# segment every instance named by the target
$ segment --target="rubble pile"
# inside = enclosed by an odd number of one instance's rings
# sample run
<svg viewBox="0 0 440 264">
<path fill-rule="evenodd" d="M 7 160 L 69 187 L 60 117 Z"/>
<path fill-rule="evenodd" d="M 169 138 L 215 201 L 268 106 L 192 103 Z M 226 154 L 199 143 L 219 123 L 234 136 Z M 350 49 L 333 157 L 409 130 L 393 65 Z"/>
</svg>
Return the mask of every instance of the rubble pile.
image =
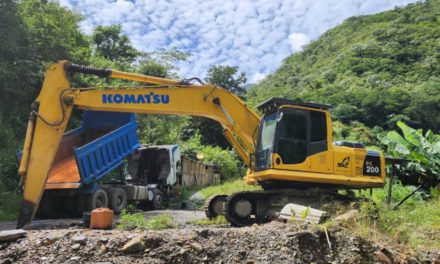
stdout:
<svg viewBox="0 0 440 264">
<path fill-rule="evenodd" d="M 439 259 L 440 252 L 430 253 L 423 256 L 409 256 L 375 245 L 368 241 L 348 234 L 346 230 L 337 228 L 330 229 L 327 233 L 316 228 L 309 229 L 295 225 L 273 222 L 264 225 L 241 228 L 219 227 L 172 229 L 161 231 L 148 231 L 94 230 L 73 228 L 69 229 L 27 231 L 27 235 L 18 237 L 15 241 L 0 242 L 0 263 L 138 263 L 397 263 L 419 263 L 425 261 L 429 263 Z"/>
</svg>

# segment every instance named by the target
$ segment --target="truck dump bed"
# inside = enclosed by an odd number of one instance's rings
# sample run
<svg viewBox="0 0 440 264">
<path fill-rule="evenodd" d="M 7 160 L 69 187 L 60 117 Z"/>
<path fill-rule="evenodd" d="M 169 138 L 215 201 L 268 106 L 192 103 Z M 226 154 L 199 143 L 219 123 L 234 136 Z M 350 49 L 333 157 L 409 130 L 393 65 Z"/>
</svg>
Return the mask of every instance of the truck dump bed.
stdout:
<svg viewBox="0 0 440 264">
<path fill-rule="evenodd" d="M 139 146 L 139 141 L 136 133 L 137 125 L 134 114 L 126 113 L 105 112 L 95 111 L 85 111 L 82 126 L 65 134 L 58 150 L 46 184 L 45 189 L 55 189 L 78 188 L 83 184 L 88 184 L 100 179 L 112 170 L 122 164 L 127 155 L 135 151 Z"/>
</svg>

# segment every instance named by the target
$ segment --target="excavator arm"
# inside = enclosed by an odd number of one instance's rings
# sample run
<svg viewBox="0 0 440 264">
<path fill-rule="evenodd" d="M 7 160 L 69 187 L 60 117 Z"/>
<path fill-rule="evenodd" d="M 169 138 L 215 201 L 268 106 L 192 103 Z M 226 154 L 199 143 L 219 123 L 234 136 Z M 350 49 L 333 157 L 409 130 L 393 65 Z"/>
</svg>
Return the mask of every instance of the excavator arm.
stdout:
<svg viewBox="0 0 440 264">
<path fill-rule="evenodd" d="M 37 211 L 47 178 L 72 111 L 75 106 L 82 109 L 118 112 L 130 112 L 139 113 L 202 116 L 215 120 L 223 126 L 225 135 L 244 161 L 248 164 L 250 155 L 255 152 L 254 136 L 260 122 L 260 117 L 235 95 L 224 89 L 211 85 L 202 84 L 198 85 L 191 84 L 191 80 L 178 81 L 107 69 L 97 69 L 71 64 L 67 61 L 60 61 L 49 66 L 46 73 L 42 89 L 38 97 L 32 105 L 19 173 L 24 179 L 23 198 L 16 227 L 21 227 L 29 223 Z M 68 74 L 76 73 L 91 74 L 103 77 L 122 79 L 147 84 L 142 87 L 122 87 L 101 89 L 96 87 L 86 88 L 72 88 L 69 83 Z"/>
</svg>

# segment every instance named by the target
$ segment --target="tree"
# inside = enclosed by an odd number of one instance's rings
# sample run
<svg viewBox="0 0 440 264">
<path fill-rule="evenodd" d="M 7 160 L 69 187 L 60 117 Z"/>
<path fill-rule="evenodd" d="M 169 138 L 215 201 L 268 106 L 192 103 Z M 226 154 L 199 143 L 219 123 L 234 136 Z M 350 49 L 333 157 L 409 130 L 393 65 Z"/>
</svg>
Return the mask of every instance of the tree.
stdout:
<svg viewBox="0 0 440 264">
<path fill-rule="evenodd" d="M 153 144 L 172 144 L 179 143 L 183 129 L 187 126 L 188 121 L 188 117 L 175 116 L 171 115 L 139 115 L 137 118 L 139 125 L 138 134 L 142 143 Z M 189 55 L 190 54 L 174 50 L 163 50 L 158 52 L 146 53 L 141 53 L 136 63 L 133 65 L 136 71 L 142 74 L 152 76 L 164 78 L 175 78 L 177 68 L 173 65 L 177 62 L 186 61 Z"/>
<path fill-rule="evenodd" d="M 216 85 L 234 93 L 243 98 L 246 92 L 244 86 L 247 80 L 245 72 L 238 73 L 238 67 L 218 65 L 219 66 L 213 66 L 209 68 L 205 80 L 207 82 Z M 210 145 L 219 146 L 223 148 L 229 148 L 230 144 L 223 134 L 223 127 L 215 121 L 207 118 L 199 117 L 193 117 L 190 123 L 190 127 L 194 129 L 190 131 L 189 136 L 198 131 L 201 135 L 201 142 L 205 145 Z"/>
<path fill-rule="evenodd" d="M 205 80 L 209 83 L 216 85 L 234 93 L 240 97 L 244 96 L 246 92 L 244 86 L 247 80 L 246 73 L 242 72 L 238 74 L 238 67 L 234 66 L 214 65 L 209 68 Z"/>
<path fill-rule="evenodd" d="M 87 56 L 88 46 L 87 37 L 80 32 L 78 24 L 82 18 L 79 14 L 60 6 L 56 1 L 30 0 L 1 0 L 0 5 L 0 63 L 0 146 L 0 180 L 10 191 L 18 185 L 17 170 L 15 151 L 22 146 L 31 103 L 37 96 L 42 84 L 43 75 L 48 63 L 63 59 L 69 59 L 80 63 Z"/>
<path fill-rule="evenodd" d="M 128 62 L 132 62 L 140 54 L 132 45 L 127 35 L 122 32 L 122 25 L 111 25 L 109 26 L 97 26 L 94 30 L 91 38 L 96 51 L 99 55 L 108 60 L 115 61 L 123 60 Z"/>
<path fill-rule="evenodd" d="M 0 41 L 3 45 L 0 45 L 0 112 L 4 113 L 9 112 L 12 108 L 18 106 L 11 103 L 18 100 L 22 103 L 26 101 L 32 91 L 29 87 L 35 80 L 32 72 L 36 71 L 36 67 L 32 65 L 36 55 L 31 47 L 31 40 L 24 22 L 19 13 L 17 4 L 12 0 L 6 0 L 0 4 Z M 16 100 L 9 100 L 13 98 Z"/>
<path fill-rule="evenodd" d="M 32 47 L 36 52 L 37 60 L 43 69 L 49 63 L 64 59 L 75 59 L 77 63 L 82 62 L 85 57 L 87 57 L 89 50 L 89 45 L 86 37 L 81 32 L 78 25 L 83 18 L 80 14 L 61 6 L 58 2 L 53 1 L 35 0 L 24 0 L 19 3 L 21 16 L 28 28 L 32 43 Z"/>
</svg>

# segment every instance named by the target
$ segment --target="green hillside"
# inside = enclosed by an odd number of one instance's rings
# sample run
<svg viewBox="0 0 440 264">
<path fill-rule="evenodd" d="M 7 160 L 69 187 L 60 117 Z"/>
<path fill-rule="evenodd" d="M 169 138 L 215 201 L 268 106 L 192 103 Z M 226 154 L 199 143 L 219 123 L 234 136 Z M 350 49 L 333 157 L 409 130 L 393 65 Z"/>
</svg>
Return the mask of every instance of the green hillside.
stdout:
<svg viewBox="0 0 440 264">
<path fill-rule="evenodd" d="M 267 77 L 249 90 L 248 101 L 252 106 L 274 96 L 333 104 L 333 116 L 346 124 L 356 119 L 370 127 L 379 126 L 385 129 L 393 129 L 397 120 L 402 120 L 413 126 L 439 131 L 440 125 L 440 1 L 436 0 L 416 4 L 373 15 L 348 18 L 340 25 L 324 33 L 320 38 L 306 46 L 303 51 L 286 58 L 278 70 Z"/>
</svg>

